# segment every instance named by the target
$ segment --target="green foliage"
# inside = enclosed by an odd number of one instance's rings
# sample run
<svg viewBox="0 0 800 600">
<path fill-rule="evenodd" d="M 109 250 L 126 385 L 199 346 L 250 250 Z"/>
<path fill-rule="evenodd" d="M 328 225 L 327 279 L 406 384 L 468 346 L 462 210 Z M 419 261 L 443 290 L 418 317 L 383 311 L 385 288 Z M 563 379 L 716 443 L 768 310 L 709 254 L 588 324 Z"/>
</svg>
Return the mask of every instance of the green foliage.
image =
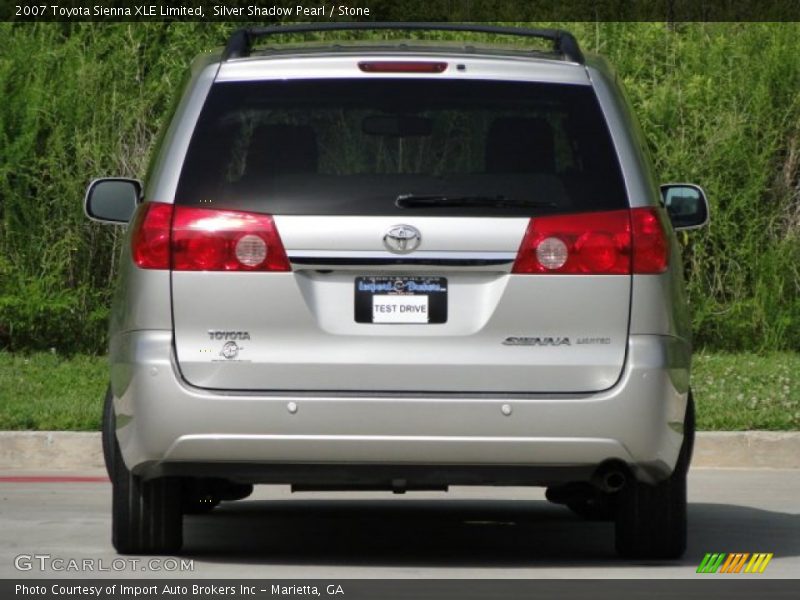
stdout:
<svg viewBox="0 0 800 600">
<path fill-rule="evenodd" d="M 749 353 L 731 354 L 702 352 L 693 358 L 692 386 L 697 407 L 698 428 L 708 430 L 795 430 L 800 429 L 800 356 L 796 353 L 771 353 L 761 356 Z"/>
<path fill-rule="evenodd" d="M 22 24 L 0 23 L 0 36 L 5 41 L 0 52 L 0 172 L 0 345 L 12 349 L 44 349 L 55 347 L 63 351 L 102 351 L 105 346 L 106 319 L 121 237 L 120 231 L 90 223 L 82 213 L 82 197 L 88 181 L 109 174 L 143 178 L 150 148 L 185 71 L 187 59 L 218 44 L 225 38 L 220 29 L 162 24 Z"/>
<path fill-rule="evenodd" d="M 69 358 L 52 353 L 14 354 L 0 351 L 0 388 L 3 400 L 0 404 L 0 430 L 66 430 L 97 431 L 100 427 L 103 399 L 108 380 L 108 366 L 106 360 L 95 356 L 75 355 Z"/>
<path fill-rule="evenodd" d="M 168 23 L 0 23 L 0 231 L 0 348 L 101 352 L 105 346 L 105 322 L 121 239 L 119 231 L 91 223 L 83 216 L 81 202 L 86 183 L 97 176 L 116 175 L 143 178 L 150 149 L 192 56 L 222 44 L 234 24 Z M 697 341 L 706 347 L 733 350 L 791 349 L 800 347 L 800 67 L 800 23 L 634 23 L 568 23 L 585 49 L 602 53 L 614 64 L 640 117 L 662 181 L 694 181 L 704 186 L 712 202 L 712 223 L 706 230 L 683 235 L 685 267 Z M 450 34 L 434 34 L 435 39 L 448 39 Z"/>
</svg>

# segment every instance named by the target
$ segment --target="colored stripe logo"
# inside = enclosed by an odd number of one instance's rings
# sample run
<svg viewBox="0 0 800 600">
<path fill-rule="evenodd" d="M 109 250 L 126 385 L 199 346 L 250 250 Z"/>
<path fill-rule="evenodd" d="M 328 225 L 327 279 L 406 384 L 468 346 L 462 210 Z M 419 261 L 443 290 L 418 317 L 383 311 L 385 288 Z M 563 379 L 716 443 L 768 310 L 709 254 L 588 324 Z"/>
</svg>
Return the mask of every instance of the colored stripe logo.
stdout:
<svg viewBox="0 0 800 600">
<path fill-rule="evenodd" d="M 770 553 L 706 553 L 696 572 L 704 574 L 718 573 L 725 574 L 752 573 L 763 573 L 774 554 Z"/>
</svg>

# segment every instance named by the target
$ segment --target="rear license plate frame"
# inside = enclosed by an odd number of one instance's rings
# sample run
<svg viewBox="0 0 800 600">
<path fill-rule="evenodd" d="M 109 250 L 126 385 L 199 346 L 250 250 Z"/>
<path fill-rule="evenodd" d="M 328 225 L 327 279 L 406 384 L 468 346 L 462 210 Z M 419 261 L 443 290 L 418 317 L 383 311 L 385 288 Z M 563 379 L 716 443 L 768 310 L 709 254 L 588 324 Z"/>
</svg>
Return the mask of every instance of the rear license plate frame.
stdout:
<svg viewBox="0 0 800 600">
<path fill-rule="evenodd" d="M 394 275 L 390 276 L 357 276 L 354 281 L 354 318 L 357 323 L 384 325 L 426 325 L 447 323 L 448 314 L 448 287 L 447 278 L 437 276 Z M 402 297 L 407 296 L 415 297 L 413 304 L 419 306 L 419 296 L 427 296 L 427 321 L 416 321 L 417 316 L 410 316 L 408 320 L 389 321 L 385 320 L 375 320 L 374 304 L 376 296 Z M 395 300 L 387 304 L 395 304 Z"/>
</svg>

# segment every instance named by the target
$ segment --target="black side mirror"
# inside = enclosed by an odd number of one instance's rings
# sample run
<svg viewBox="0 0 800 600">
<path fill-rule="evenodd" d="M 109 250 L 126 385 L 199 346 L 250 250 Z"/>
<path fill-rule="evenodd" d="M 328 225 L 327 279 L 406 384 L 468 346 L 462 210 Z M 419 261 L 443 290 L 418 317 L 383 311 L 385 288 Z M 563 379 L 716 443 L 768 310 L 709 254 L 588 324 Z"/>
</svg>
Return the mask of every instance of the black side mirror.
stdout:
<svg viewBox="0 0 800 600">
<path fill-rule="evenodd" d="M 104 223 L 121 224 L 127 224 L 133 215 L 140 200 L 142 189 L 141 183 L 137 180 L 122 178 L 103 178 L 92 181 L 88 187 L 84 202 L 85 214 L 92 220 Z"/>
<path fill-rule="evenodd" d="M 709 221 L 709 210 L 707 198 L 702 188 L 693 184 L 668 184 L 660 186 L 665 207 L 675 230 L 686 230 L 698 228 L 703 226 Z"/>
</svg>

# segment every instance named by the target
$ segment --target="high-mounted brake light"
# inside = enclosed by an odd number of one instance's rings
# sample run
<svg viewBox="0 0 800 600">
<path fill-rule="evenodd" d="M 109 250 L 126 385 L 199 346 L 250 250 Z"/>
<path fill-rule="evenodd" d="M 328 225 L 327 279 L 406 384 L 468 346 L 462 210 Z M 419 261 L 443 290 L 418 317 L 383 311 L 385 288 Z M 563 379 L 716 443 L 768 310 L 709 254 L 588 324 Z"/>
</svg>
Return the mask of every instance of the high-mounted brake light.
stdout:
<svg viewBox="0 0 800 600">
<path fill-rule="evenodd" d="M 519 250 L 512 272 L 520 274 L 645 274 L 663 272 L 668 264 L 668 243 L 662 219 L 657 209 L 648 207 L 626 210 L 536 217 L 531 220 Z"/>
<path fill-rule="evenodd" d="M 449 63 L 443 62 L 415 61 L 363 61 L 358 63 L 359 69 L 364 72 L 371 73 L 443 73 L 447 68 Z"/>
<path fill-rule="evenodd" d="M 271 216 L 262 214 L 237 211 L 197 208 L 154 202 L 149 202 L 141 208 L 133 224 L 132 243 L 133 260 L 138 267 L 148 269 L 172 269 L 178 271 L 289 271 L 290 267 L 283 245 Z"/>
</svg>

